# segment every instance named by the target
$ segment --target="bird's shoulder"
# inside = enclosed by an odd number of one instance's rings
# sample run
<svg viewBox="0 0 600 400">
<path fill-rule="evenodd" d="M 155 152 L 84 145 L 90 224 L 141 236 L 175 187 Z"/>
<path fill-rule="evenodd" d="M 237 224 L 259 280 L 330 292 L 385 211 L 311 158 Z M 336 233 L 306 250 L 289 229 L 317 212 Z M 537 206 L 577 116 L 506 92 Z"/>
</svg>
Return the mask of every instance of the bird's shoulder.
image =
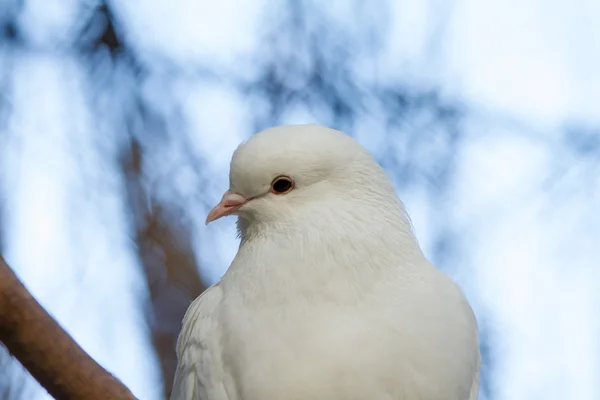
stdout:
<svg viewBox="0 0 600 400">
<path fill-rule="evenodd" d="M 222 289 L 218 283 L 210 287 L 191 303 L 186 312 L 183 318 L 182 325 L 182 329 L 177 342 L 177 352 L 180 356 L 187 346 L 194 340 L 202 338 L 212 330 L 217 323 L 215 313 L 222 299 Z"/>
<path fill-rule="evenodd" d="M 190 400 L 194 399 L 211 400 L 231 400 L 225 389 L 224 376 L 219 348 L 220 335 L 217 312 L 223 296 L 221 286 L 217 284 L 207 289 L 204 293 L 191 303 L 183 318 L 182 327 L 176 346 L 178 362 L 171 400 Z"/>
</svg>

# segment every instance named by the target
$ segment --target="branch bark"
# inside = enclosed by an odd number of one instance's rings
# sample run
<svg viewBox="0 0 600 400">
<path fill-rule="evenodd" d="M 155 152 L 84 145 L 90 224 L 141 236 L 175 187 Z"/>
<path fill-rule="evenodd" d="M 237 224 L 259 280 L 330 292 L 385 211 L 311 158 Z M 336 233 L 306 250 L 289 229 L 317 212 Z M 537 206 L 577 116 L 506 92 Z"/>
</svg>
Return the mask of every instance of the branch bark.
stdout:
<svg viewBox="0 0 600 400">
<path fill-rule="evenodd" d="M 10 352 L 52 396 L 58 400 L 129 400 L 135 398 L 127 388 L 83 351 L 75 342 L 30 294 L 0 255 L 0 340 Z"/>
</svg>

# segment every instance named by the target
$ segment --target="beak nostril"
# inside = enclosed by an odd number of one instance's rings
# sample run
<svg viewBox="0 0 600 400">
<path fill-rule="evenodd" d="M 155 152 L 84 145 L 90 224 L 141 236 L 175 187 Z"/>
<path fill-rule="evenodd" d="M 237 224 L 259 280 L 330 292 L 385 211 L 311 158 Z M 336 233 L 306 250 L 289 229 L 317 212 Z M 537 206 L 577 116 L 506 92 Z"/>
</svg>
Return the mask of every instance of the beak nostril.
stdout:
<svg viewBox="0 0 600 400">
<path fill-rule="evenodd" d="M 247 202 L 249 200 L 238 194 L 227 191 L 223 197 L 221 201 L 223 205 L 228 207 L 233 206 L 238 206 Z"/>
</svg>

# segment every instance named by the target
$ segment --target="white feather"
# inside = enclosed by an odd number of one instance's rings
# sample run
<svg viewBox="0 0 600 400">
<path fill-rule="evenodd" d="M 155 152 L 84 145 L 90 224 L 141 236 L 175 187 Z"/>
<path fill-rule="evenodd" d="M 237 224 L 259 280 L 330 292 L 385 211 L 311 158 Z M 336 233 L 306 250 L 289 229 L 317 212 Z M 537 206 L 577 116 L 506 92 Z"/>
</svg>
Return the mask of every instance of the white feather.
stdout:
<svg viewBox="0 0 600 400">
<path fill-rule="evenodd" d="M 183 328 L 178 339 L 177 352 L 179 358 L 172 392 L 171 399 L 176 400 L 201 399 L 228 400 L 229 398 L 226 393 L 221 356 L 221 352 L 219 348 L 220 332 L 217 317 L 218 308 L 222 298 L 222 291 L 218 284 L 208 289 L 190 305 L 183 319 Z"/>
<path fill-rule="evenodd" d="M 230 190 L 252 200 L 238 211 L 241 243 L 238 253 L 221 281 L 192 303 L 184 319 L 178 349 L 179 363 L 172 400 L 303 400 L 308 399 L 351 400 L 477 400 L 480 360 L 475 318 L 464 296 L 455 284 L 427 261 L 419 247 L 404 209 L 385 173 L 355 141 L 340 132 L 313 125 L 298 125 L 271 129 L 258 134 L 238 148 L 231 162 Z M 287 194 L 278 196 L 268 193 L 270 181 L 280 173 L 294 178 L 297 187 Z"/>
</svg>

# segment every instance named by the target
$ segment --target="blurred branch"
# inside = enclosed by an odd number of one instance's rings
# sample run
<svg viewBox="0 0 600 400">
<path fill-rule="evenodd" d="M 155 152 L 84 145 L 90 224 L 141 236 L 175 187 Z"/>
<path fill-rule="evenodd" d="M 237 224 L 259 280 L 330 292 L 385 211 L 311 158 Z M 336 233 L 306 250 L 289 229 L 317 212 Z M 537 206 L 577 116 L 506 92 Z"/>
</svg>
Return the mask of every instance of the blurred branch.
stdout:
<svg viewBox="0 0 600 400">
<path fill-rule="evenodd" d="M 18 28 L 17 17 L 24 5 L 22 0 L 18 0 L 20 1 L 4 2 L 0 11 L 0 43 L 6 45 L 22 45 L 22 38 Z"/>
<path fill-rule="evenodd" d="M 174 136 L 170 135 L 166 118 L 146 100 L 140 89 L 149 73 L 148 66 L 139 59 L 139 55 L 123 35 L 124 27 L 115 11 L 114 2 L 100 1 L 90 8 L 77 43 L 82 55 L 87 59 L 97 88 L 102 87 L 103 92 L 113 91 L 110 96 L 119 95 L 123 101 L 113 108 L 114 104 L 108 106 L 111 119 L 102 114 L 103 122 L 110 121 L 111 129 L 129 139 L 124 142 L 119 161 L 119 167 L 123 179 L 127 211 L 135 245 L 134 249 L 146 281 L 150 298 L 145 305 L 146 317 L 154 352 L 162 373 L 164 395 L 169 398 L 177 364 L 175 348 L 183 316 L 189 305 L 205 288 L 200 278 L 192 243 L 191 222 L 186 219 L 187 213 L 176 194 L 172 194 L 173 201 L 167 201 L 148 188 L 148 176 L 165 175 L 172 184 L 178 174 L 170 169 L 169 152 L 179 143 L 183 161 L 179 164 L 192 167 L 199 163 L 189 153 L 190 147 L 180 135 Z M 149 155 L 157 155 L 161 162 L 158 167 L 149 160 Z M 117 79 L 126 79 L 129 85 L 114 85 Z M 108 54 L 110 58 L 110 63 L 97 62 Z M 169 116 L 171 123 L 177 117 Z"/>
<path fill-rule="evenodd" d="M 31 295 L 6 263 L 0 255 L 0 340 L 7 348 L 53 397 L 60 400 L 77 399 L 95 400 L 126 399 L 136 399 L 129 390 L 114 377 L 88 356 Z"/>
<path fill-rule="evenodd" d="M 145 185 L 143 169 L 145 153 L 141 145 L 135 138 L 131 143 L 121 165 L 126 181 L 126 189 L 136 234 L 137 253 L 145 275 L 150 295 L 149 325 L 151 330 L 153 345 L 162 370 L 165 396 L 169 399 L 177 363 L 175 348 L 184 314 L 191 302 L 205 290 L 199 274 L 191 240 L 191 232 L 184 218 L 185 214 L 182 209 L 174 204 L 165 204 L 151 194 Z"/>
</svg>

